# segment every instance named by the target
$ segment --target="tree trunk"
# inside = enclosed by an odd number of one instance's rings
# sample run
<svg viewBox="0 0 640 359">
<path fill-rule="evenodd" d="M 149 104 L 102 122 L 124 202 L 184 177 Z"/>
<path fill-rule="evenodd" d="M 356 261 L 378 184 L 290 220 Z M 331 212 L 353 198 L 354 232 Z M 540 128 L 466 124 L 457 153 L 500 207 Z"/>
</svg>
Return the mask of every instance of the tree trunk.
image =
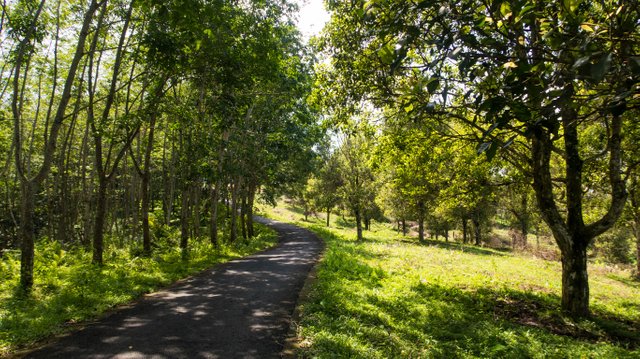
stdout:
<svg viewBox="0 0 640 359">
<path fill-rule="evenodd" d="M 528 244 L 528 240 L 527 238 L 528 234 L 529 220 L 530 215 L 528 205 L 528 196 L 527 191 L 523 191 L 521 202 L 521 204 L 523 211 L 520 221 L 521 226 L 522 242 L 520 244 L 523 248 L 527 248 Z"/>
<path fill-rule="evenodd" d="M 424 225 L 425 215 L 424 211 L 425 212 L 424 204 L 421 200 L 418 203 L 418 226 L 419 242 L 424 244 L 425 240 Z"/>
<path fill-rule="evenodd" d="M 406 220 L 405 218 L 402 218 L 401 223 L 402 221 L 402 232 L 405 237 L 407 235 L 407 231 Z"/>
<path fill-rule="evenodd" d="M 106 179 L 103 177 L 99 179 L 98 191 L 96 199 L 96 207 L 94 220 L 93 243 L 93 256 L 92 260 L 94 264 L 103 265 L 104 237 L 104 227 L 106 212 L 106 205 L 107 183 Z"/>
<path fill-rule="evenodd" d="M 246 212 L 247 201 L 246 194 L 242 192 L 241 197 L 240 219 L 241 233 L 242 237 L 245 241 L 247 238 L 246 222 L 247 210 Z"/>
<path fill-rule="evenodd" d="M 634 213 L 633 228 L 634 233 L 636 241 L 636 248 L 637 258 L 636 256 L 637 264 L 636 272 L 635 274 L 636 278 L 640 279 L 640 212 L 637 207 L 635 201 L 634 202 L 635 193 L 631 192 L 632 204 L 633 207 L 636 207 L 632 209 Z"/>
<path fill-rule="evenodd" d="M 463 243 L 466 244 L 468 243 L 468 222 L 467 218 L 463 218 L 462 220 L 463 234 Z"/>
<path fill-rule="evenodd" d="M 583 317 L 589 315 L 589 288 L 587 268 L 587 257 L 586 248 L 578 247 L 573 250 L 562 253 L 562 309 L 576 316 Z"/>
<path fill-rule="evenodd" d="M 192 219 L 193 217 L 193 238 L 199 238 L 200 236 L 201 215 L 200 210 L 200 202 L 201 192 L 200 181 L 195 181 L 192 187 L 193 203 L 191 207 L 193 214 Z"/>
<path fill-rule="evenodd" d="M 476 246 L 480 246 L 481 244 L 481 225 L 479 221 L 480 220 L 474 219 L 472 221 L 474 229 L 475 244 Z"/>
<path fill-rule="evenodd" d="M 146 257 L 151 254 L 151 238 L 149 216 L 149 209 L 150 205 L 149 194 L 150 190 L 149 186 L 150 178 L 149 172 L 146 168 L 141 180 L 141 185 L 142 191 L 141 196 L 142 218 L 143 240 L 143 253 Z"/>
<path fill-rule="evenodd" d="M 20 229 L 20 235 L 22 239 L 21 246 L 21 268 L 20 287 L 26 292 L 30 291 L 33 285 L 34 250 L 35 234 L 35 196 L 37 191 L 37 187 L 32 181 L 23 181 L 21 184 L 21 206 Z"/>
<path fill-rule="evenodd" d="M 331 208 L 329 207 L 327 207 L 326 225 L 328 228 L 330 225 L 330 218 Z"/>
<path fill-rule="evenodd" d="M 640 228 L 637 228 L 635 232 L 636 232 L 636 242 L 637 256 L 636 261 L 637 259 L 637 265 L 636 276 L 639 280 L 640 278 Z"/>
<path fill-rule="evenodd" d="M 253 214 L 253 210 L 255 198 L 255 194 L 256 190 L 255 186 L 250 186 L 249 188 L 247 208 L 247 226 L 248 236 L 250 239 L 254 237 L 255 233 L 254 229 Z"/>
<path fill-rule="evenodd" d="M 230 238 L 230 242 L 233 243 L 237 240 L 237 219 L 238 215 L 237 210 L 238 203 L 237 199 L 238 185 L 239 180 L 236 180 L 232 187 L 231 200 L 231 206 L 230 213 L 231 219 Z"/>
<path fill-rule="evenodd" d="M 189 185 L 184 185 L 181 196 L 181 216 L 180 220 L 181 224 L 181 235 L 180 248 L 183 252 L 183 256 L 186 255 L 188 247 L 189 233 Z"/>
<path fill-rule="evenodd" d="M 151 160 L 151 156 L 153 145 L 155 126 L 157 114 L 155 110 L 151 113 L 149 125 L 148 142 L 145 150 L 144 165 L 144 169 L 141 175 L 141 196 L 143 239 L 143 253 L 148 256 L 151 252 L 151 239 L 149 218 L 150 196 L 150 180 Z"/>
<path fill-rule="evenodd" d="M 167 163 L 167 153 L 168 131 L 165 131 L 163 150 L 163 185 L 164 189 L 163 198 L 163 203 L 164 221 L 166 225 L 171 225 L 171 219 L 173 211 L 175 191 L 175 185 L 176 177 L 175 172 L 176 166 L 175 166 L 177 154 L 174 141 L 170 143 L 168 164 Z"/>
<path fill-rule="evenodd" d="M 354 211 L 356 221 L 357 235 L 357 241 L 359 242 L 363 241 L 363 236 L 362 219 L 361 212 L 359 208 L 355 208 Z"/>
<path fill-rule="evenodd" d="M 218 224 L 217 226 L 218 215 L 219 188 L 222 182 L 218 180 L 215 186 L 211 186 L 210 213 L 210 240 L 212 245 L 218 248 Z"/>
</svg>

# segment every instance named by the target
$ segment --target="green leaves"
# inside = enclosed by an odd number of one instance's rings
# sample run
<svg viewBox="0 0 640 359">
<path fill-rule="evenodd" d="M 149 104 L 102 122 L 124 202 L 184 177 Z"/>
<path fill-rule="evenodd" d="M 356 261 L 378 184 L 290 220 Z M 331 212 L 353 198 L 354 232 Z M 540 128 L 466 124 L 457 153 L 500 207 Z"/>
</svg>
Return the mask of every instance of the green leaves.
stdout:
<svg viewBox="0 0 640 359">
<path fill-rule="evenodd" d="M 395 54 L 394 49 L 391 44 L 386 44 L 379 49 L 377 53 L 381 61 L 385 64 L 390 65 L 394 62 L 395 58 Z"/>
<path fill-rule="evenodd" d="M 575 13 L 575 12 L 578 8 L 578 7 L 582 2 L 582 0 L 564 0 L 562 1 L 565 11 L 567 11 L 571 14 Z"/>
<path fill-rule="evenodd" d="M 598 53 L 581 57 L 575 61 L 572 67 L 575 70 L 584 78 L 591 81 L 596 84 L 601 82 L 605 78 L 611 67 L 613 59 L 613 54 L 609 52 L 605 53 Z"/>
<path fill-rule="evenodd" d="M 590 70 L 591 78 L 597 83 L 602 81 L 609 70 L 611 66 L 611 63 L 613 58 L 611 53 L 606 53 L 601 56 L 596 63 L 591 66 Z"/>
<path fill-rule="evenodd" d="M 506 18 L 510 17 L 512 14 L 510 3 L 505 1 L 500 6 L 500 12 L 503 17 Z"/>
</svg>

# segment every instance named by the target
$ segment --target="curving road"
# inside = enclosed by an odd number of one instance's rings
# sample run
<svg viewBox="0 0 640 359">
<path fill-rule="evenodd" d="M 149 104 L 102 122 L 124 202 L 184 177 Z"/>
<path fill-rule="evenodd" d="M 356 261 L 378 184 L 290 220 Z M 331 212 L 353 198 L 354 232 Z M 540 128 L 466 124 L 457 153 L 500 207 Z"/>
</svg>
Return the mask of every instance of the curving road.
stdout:
<svg viewBox="0 0 640 359">
<path fill-rule="evenodd" d="M 167 289 L 147 296 L 133 305 L 26 355 L 30 358 L 280 358 L 289 327 L 291 318 L 299 293 L 310 270 L 319 256 L 322 246 L 320 241 L 313 233 L 298 227 L 258 217 L 259 222 L 266 224 L 278 231 L 280 238 L 278 246 L 251 256 L 229 262 L 181 282 Z"/>
</svg>

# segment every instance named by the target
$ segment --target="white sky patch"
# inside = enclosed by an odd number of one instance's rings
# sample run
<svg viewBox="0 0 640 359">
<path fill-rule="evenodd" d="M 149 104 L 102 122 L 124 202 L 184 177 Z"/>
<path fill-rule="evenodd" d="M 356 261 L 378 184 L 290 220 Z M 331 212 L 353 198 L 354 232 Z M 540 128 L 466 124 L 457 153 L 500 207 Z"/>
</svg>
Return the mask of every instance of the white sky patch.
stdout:
<svg viewBox="0 0 640 359">
<path fill-rule="evenodd" d="M 297 0 L 300 10 L 298 17 L 298 27 L 302 34 L 304 39 L 308 41 L 310 37 L 314 36 L 320 33 L 325 24 L 331 17 L 324 7 L 323 0 Z"/>
</svg>

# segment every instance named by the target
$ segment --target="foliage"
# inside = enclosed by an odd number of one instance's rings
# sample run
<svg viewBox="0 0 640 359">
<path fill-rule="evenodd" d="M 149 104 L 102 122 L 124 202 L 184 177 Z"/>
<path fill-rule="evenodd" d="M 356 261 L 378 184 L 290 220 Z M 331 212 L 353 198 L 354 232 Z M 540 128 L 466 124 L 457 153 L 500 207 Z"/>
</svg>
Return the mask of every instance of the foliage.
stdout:
<svg viewBox="0 0 640 359">
<path fill-rule="evenodd" d="M 215 248 L 205 239 L 193 240 L 186 262 L 176 244 L 177 233 L 158 243 L 159 247 L 152 258 L 130 255 L 131 248 L 119 247 L 114 243 L 107 249 L 108 264 L 101 266 L 91 264 L 91 253 L 80 247 L 68 247 L 51 240 L 44 240 L 37 243 L 35 269 L 36 279 L 32 296 L 27 297 L 21 296 L 18 289 L 20 260 L 16 252 L 6 253 L 0 261 L 0 354 L 6 354 L 51 335 L 73 330 L 79 323 L 96 318 L 118 305 L 126 303 L 186 276 L 199 272 L 214 265 L 247 255 L 274 245 L 277 239 L 275 231 L 260 225 L 256 238 L 250 242 L 240 242 Z"/>
<path fill-rule="evenodd" d="M 0 32 L 0 88 L 0 132 L 0 155 L 3 159 L 0 192 L 0 250 L 21 248 L 22 287 L 27 293 L 33 284 L 34 244 L 44 236 L 65 245 L 92 245 L 92 261 L 103 264 L 104 239 L 112 235 L 122 242 L 137 240 L 142 231 L 143 252 L 147 257 L 180 227 L 180 246 L 187 251 L 190 239 L 197 238 L 207 221 L 212 244 L 217 242 L 218 204 L 228 199 L 230 211 L 242 213 L 239 221 L 235 215 L 224 229 L 229 240 L 234 241 L 240 232 L 249 239 L 253 234 L 252 216 L 253 200 L 259 190 L 275 195 L 298 183 L 305 183 L 317 156 L 314 146 L 325 134 L 316 121 L 318 114 L 306 102 L 311 87 L 312 58 L 292 20 L 296 5 L 288 1 L 222 1 L 92 0 L 81 6 L 68 0 L 3 2 Z M 161 214 L 149 216 L 157 203 L 162 203 Z"/>
<path fill-rule="evenodd" d="M 335 120 L 345 122 L 344 109 L 374 107 L 392 113 L 407 113 L 401 123 L 408 127 L 416 123 L 439 123 L 445 136 L 453 136 L 457 141 L 475 143 L 478 152 L 493 160 L 498 154 L 531 179 L 541 216 L 550 228 L 563 254 L 563 309 L 579 316 L 589 315 L 589 299 L 586 250 L 595 237 L 609 230 L 620 216 L 626 199 L 624 173 L 637 164 L 623 156 L 622 128 L 632 121 L 638 106 L 640 86 L 638 6 L 636 1 L 595 3 L 578 1 L 546 2 L 532 0 L 491 2 L 467 0 L 449 2 L 361 1 L 349 2 L 327 1 L 332 18 L 319 42 L 319 49 L 331 58 L 319 78 L 319 93 L 327 99 L 322 103 L 335 113 Z"/>
</svg>

